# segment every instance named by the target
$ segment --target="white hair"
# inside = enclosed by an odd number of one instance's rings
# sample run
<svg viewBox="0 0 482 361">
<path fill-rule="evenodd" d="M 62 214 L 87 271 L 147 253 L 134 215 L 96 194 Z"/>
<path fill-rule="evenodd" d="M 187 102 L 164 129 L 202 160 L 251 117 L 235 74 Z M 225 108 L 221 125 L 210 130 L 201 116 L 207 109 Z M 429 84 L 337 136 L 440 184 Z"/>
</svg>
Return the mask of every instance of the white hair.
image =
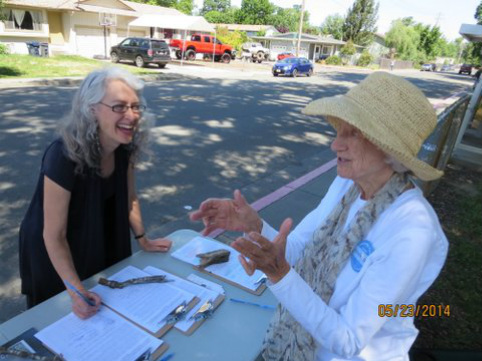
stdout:
<svg viewBox="0 0 482 361">
<path fill-rule="evenodd" d="M 395 173 L 403 173 L 410 172 L 410 169 L 409 169 L 399 161 L 392 156 L 391 155 L 387 155 L 385 161 L 385 162 L 391 166 Z"/>
<path fill-rule="evenodd" d="M 108 82 L 112 80 L 120 80 L 134 90 L 141 104 L 145 105 L 145 100 L 142 96 L 143 82 L 131 73 L 118 67 L 110 66 L 89 73 L 80 86 L 73 98 L 71 111 L 65 118 L 59 132 L 67 151 L 69 158 L 76 163 L 75 172 L 82 173 L 85 167 L 92 168 L 100 175 L 101 148 L 98 123 L 92 111 L 92 107 L 100 102 L 105 96 Z M 132 161 L 136 160 L 146 144 L 152 115 L 144 111 L 139 120 L 139 127 L 135 133 L 132 142 L 124 147 L 130 152 Z"/>
</svg>

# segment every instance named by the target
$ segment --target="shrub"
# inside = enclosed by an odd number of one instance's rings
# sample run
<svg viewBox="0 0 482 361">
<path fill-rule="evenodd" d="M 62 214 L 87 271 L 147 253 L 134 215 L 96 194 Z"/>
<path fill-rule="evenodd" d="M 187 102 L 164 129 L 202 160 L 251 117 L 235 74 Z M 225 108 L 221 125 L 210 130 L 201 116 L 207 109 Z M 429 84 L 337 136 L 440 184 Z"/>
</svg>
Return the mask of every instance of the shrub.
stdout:
<svg viewBox="0 0 482 361">
<path fill-rule="evenodd" d="M 329 57 L 328 57 L 325 61 L 327 65 L 341 65 L 342 63 L 342 61 L 340 57 L 336 55 L 334 55 Z"/>
<path fill-rule="evenodd" d="M 0 55 L 5 55 L 9 54 L 9 49 L 6 44 L 4 44 L 0 43 Z"/>
<path fill-rule="evenodd" d="M 371 64 L 373 60 L 373 56 L 367 51 L 365 49 L 358 60 L 357 65 L 359 66 L 366 67 Z"/>
</svg>

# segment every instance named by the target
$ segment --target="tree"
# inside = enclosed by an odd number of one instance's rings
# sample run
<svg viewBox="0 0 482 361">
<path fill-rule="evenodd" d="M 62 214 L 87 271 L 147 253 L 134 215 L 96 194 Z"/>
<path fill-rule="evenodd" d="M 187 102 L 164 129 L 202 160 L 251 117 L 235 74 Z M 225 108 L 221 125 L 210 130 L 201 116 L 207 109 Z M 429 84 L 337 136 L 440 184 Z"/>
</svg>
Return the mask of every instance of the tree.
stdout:
<svg viewBox="0 0 482 361">
<path fill-rule="evenodd" d="M 321 34 L 326 35 L 332 35 L 336 39 L 340 40 L 343 39 L 343 26 L 345 21 L 344 17 L 338 14 L 334 14 L 336 15 L 331 15 L 327 16 L 325 20 L 321 25 Z"/>
<path fill-rule="evenodd" d="M 341 55 L 346 57 L 350 57 L 356 53 L 356 48 L 353 42 L 354 41 L 348 40 L 346 44 L 340 49 L 340 53 Z"/>
<path fill-rule="evenodd" d="M 201 8 L 200 14 L 203 15 L 209 12 L 213 11 L 222 12 L 220 13 L 226 12 L 231 9 L 231 1 L 229 0 L 204 0 L 202 10 Z"/>
<path fill-rule="evenodd" d="M 3 0 L 0 0 L 0 21 L 5 20 L 6 18 L 6 17 L 3 11 L 4 5 Z"/>
<path fill-rule="evenodd" d="M 269 2 L 269 0 L 242 0 L 241 6 L 240 10 L 236 12 L 236 22 L 240 24 L 253 24 L 264 25 L 269 24 L 273 14 L 274 10 L 274 5 Z"/>
<path fill-rule="evenodd" d="M 177 4 L 175 4 L 175 8 L 185 14 L 190 15 L 191 15 L 193 10 L 194 6 L 193 0 L 178 0 Z"/>
<path fill-rule="evenodd" d="M 214 11 L 210 11 L 206 13 L 203 15 L 206 20 L 210 23 L 217 24 L 230 24 L 235 23 L 235 14 L 236 10 L 240 10 L 238 9 L 232 8 L 225 12 Z"/>
<path fill-rule="evenodd" d="M 417 47 L 419 51 L 423 53 L 428 60 L 432 60 L 433 59 L 440 54 L 438 50 L 437 44 L 441 38 L 442 34 L 438 26 L 431 26 L 418 23 L 413 27 L 419 35 L 419 42 Z"/>
<path fill-rule="evenodd" d="M 343 34 L 344 36 L 343 41 L 351 40 L 359 45 L 366 46 L 372 41 L 373 35 L 377 29 L 376 24 L 379 5 L 375 3 L 375 0 L 356 0 L 348 11 L 343 28 Z"/>
<path fill-rule="evenodd" d="M 482 0 L 481 3 L 477 6 L 476 11 L 474 15 L 474 17 L 477 21 L 477 24 L 482 25 Z"/>
<path fill-rule="evenodd" d="M 301 14 L 301 7 L 286 8 L 278 7 L 276 6 L 269 22 L 271 26 L 272 24 L 280 33 L 293 32 L 297 32 L 299 27 L 299 23 Z M 309 21 L 309 12 L 305 11 L 303 19 L 303 31 L 304 31 L 310 28 Z"/>
<path fill-rule="evenodd" d="M 406 26 L 401 19 L 393 21 L 390 29 L 385 35 L 385 40 L 388 47 L 396 49 L 397 58 L 404 60 L 414 60 L 418 58 L 418 51 L 417 46 L 419 42 L 419 35 L 412 26 Z"/>
</svg>

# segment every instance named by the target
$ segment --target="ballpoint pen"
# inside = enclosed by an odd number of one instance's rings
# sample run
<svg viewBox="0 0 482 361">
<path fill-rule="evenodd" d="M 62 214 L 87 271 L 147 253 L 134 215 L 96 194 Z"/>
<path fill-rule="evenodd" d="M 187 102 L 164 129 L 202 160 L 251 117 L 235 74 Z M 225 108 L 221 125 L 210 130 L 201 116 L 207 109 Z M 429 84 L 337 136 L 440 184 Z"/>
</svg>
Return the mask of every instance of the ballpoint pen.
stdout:
<svg viewBox="0 0 482 361">
<path fill-rule="evenodd" d="M 262 308 L 267 309 L 275 310 L 277 308 L 274 306 L 268 305 L 264 305 L 248 301 L 238 299 L 230 298 L 230 301 L 237 303 L 246 304 Z"/>
<path fill-rule="evenodd" d="M 80 297 L 89 305 L 91 306 L 95 306 L 95 303 L 83 294 L 72 284 L 69 281 L 65 280 L 64 281 L 65 285 Z"/>
</svg>

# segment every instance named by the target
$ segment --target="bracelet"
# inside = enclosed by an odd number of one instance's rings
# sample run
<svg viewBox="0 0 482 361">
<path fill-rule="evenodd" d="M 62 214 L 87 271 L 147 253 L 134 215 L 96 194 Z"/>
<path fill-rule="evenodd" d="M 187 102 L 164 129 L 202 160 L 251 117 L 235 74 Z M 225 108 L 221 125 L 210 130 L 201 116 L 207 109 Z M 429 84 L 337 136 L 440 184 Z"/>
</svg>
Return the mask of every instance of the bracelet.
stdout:
<svg viewBox="0 0 482 361">
<path fill-rule="evenodd" d="M 142 233 L 142 234 L 135 236 L 134 239 L 138 240 L 144 237 L 145 237 L 145 233 Z"/>
</svg>

